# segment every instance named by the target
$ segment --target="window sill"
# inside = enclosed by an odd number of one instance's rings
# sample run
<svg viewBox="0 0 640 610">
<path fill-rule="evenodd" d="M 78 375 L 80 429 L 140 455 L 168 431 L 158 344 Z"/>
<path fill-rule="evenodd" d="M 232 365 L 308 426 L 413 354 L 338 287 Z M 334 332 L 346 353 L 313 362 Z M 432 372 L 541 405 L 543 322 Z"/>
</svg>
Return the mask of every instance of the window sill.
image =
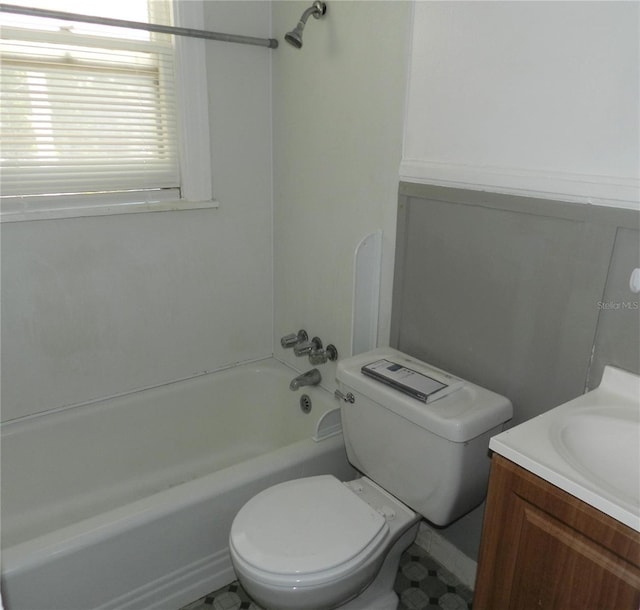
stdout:
<svg viewBox="0 0 640 610">
<path fill-rule="evenodd" d="M 0 213 L 0 223 L 43 220 L 63 219 L 85 217 L 103 216 L 136 213 L 195 210 L 204 209 L 215 209 L 219 207 L 219 202 L 215 200 L 196 202 L 181 200 L 170 200 L 157 202 L 121 203 L 107 203 L 86 206 L 80 205 L 76 206 L 23 210 L 5 210 Z"/>
</svg>

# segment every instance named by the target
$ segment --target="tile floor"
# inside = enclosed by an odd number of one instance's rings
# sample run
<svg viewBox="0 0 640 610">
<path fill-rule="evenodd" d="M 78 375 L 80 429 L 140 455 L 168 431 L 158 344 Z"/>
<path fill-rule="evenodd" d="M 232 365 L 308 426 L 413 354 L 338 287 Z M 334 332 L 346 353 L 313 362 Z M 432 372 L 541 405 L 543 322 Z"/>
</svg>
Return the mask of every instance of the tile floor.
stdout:
<svg viewBox="0 0 640 610">
<path fill-rule="evenodd" d="M 451 574 L 436 562 L 420 547 L 414 544 L 403 554 L 395 585 L 395 589 L 400 599 L 398 610 L 468 610 L 472 608 L 472 591 L 465 587 Z M 237 581 L 186 606 L 180 610 L 262 610 L 251 601 Z"/>
</svg>

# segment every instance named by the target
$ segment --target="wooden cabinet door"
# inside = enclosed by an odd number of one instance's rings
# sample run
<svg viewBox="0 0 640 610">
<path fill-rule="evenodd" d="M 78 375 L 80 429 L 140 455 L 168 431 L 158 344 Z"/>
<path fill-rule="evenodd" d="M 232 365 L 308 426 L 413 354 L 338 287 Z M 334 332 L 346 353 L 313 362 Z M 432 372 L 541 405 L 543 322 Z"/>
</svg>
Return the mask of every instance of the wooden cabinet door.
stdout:
<svg viewBox="0 0 640 610">
<path fill-rule="evenodd" d="M 493 458 L 473 610 L 640 610 L 640 534 L 496 454 Z"/>
</svg>

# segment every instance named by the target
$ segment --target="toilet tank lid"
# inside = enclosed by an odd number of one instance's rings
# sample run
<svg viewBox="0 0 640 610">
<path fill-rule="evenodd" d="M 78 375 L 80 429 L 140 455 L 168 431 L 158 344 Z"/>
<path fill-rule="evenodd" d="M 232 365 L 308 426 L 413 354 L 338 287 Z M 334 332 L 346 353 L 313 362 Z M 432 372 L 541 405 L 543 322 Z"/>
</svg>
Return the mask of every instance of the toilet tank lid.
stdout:
<svg viewBox="0 0 640 610">
<path fill-rule="evenodd" d="M 504 423 L 512 418 L 513 410 L 510 400 L 505 397 L 449 373 L 390 347 L 383 347 L 339 361 L 336 376 L 344 390 L 360 394 L 432 433 L 454 442 L 466 442 Z M 362 367 L 382 359 L 389 360 L 418 373 L 444 381 L 449 380 L 459 388 L 439 399 L 426 403 L 362 373 Z"/>
</svg>

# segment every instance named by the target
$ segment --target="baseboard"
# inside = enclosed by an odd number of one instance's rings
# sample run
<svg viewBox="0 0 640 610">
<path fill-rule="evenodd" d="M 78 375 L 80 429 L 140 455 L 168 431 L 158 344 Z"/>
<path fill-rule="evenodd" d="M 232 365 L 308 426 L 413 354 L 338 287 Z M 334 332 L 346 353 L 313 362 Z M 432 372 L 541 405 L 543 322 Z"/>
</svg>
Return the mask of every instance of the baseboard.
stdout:
<svg viewBox="0 0 640 610">
<path fill-rule="evenodd" d="M 472 589 L 474 588 L 477 569 L 477 562 L 468 557 L 454 545 L 446 539 L 433 528 L 423 521 L 421 521 L 415 543 L 427 552 L 435 560 L 448 570 L 466 586 Z"/>
<path fill-rule="evenodd" d="M 176 610 L 232 582 L 236 578 L 230 561 L 228 547 L 223 550 L 192 563 L 166 575 L 161 578 L 137 588 L 101 606 L 94 610 Z"/>
<path fill-rule="evenodd" d="M 196 600 L 203 596 L 232 582 L 235 578 L 227 547 L 221 551 L 183 567 L 155 581 L 146 584 L 95 609 L 96 610 L 175 610 Z M 474 587 L 477 564 L 435 530 L 423 521 L 420 525 L 415 542 L 455 576 L 466 586 L 470 588 Z"/>
</svg>

